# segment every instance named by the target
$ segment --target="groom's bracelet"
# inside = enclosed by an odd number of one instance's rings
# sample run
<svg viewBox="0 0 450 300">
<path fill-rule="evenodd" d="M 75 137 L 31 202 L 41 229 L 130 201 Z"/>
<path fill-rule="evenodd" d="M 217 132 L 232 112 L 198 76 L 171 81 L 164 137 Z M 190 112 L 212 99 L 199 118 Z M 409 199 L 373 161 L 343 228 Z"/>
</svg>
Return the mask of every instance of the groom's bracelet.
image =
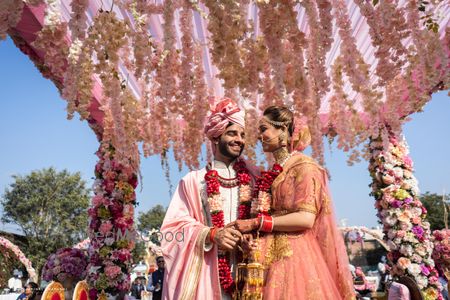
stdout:
<svg viewBox="0 0 450 300">
<path fill-rule="evenodd" d="M 209 239 L 211 243 L 212 243 L 216 242 L 214 240 L 215 235 L 217 231 L 217 227 L 211 227 L 210 232 L 210 234 Z"/>
<path fill-rule="evenodd" d="M 273 220 L 273 216 L 261 215 L 260 226 L 258 231 L 267 232 L 272 232 L 273 230 L 274 223 Z"/>
</svg>

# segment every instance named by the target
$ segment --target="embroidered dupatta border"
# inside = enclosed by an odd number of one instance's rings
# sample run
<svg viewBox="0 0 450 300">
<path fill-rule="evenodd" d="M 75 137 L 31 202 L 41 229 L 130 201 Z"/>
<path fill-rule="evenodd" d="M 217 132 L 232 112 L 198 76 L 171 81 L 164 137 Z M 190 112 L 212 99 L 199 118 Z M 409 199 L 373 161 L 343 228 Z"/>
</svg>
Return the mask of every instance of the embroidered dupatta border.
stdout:
<svg viewBox="0 0 450 300">
<path fill-rule="evenodd" d="M 194 299 L 196 294 L 197 289 L 204 258 L 204 245 L 206 237 L 210 230 L 210 227 L 204 227 L 200 232 L 197 239 L 193 256 L 187 271 L 188 276 L 186 277 L 183 283 L 183 293 L 180 298 L 182 300 L 187 300 Z"/>
</svg>

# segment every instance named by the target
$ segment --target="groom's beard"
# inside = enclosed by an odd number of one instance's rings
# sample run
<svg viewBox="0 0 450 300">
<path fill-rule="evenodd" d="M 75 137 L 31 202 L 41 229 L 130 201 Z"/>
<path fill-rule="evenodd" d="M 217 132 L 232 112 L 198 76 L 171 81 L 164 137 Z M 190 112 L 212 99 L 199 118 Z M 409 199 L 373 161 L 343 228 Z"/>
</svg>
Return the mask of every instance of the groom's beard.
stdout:
<svg viewBox="0 0 450 300">
<path fill-rule="evenodd" d="M 240 145 L 240 149 L 241 148 L 238 154 L 237 154 L 233 151 L 230 150 L 229 147 L 228 143 L 219 141 L 218 148 L 218 149 L 222 155 L 229 158 L 234 160 L 235 159 L 239 157 L 242 153 L 244 149 L 244 144 Z"/>
</svg>

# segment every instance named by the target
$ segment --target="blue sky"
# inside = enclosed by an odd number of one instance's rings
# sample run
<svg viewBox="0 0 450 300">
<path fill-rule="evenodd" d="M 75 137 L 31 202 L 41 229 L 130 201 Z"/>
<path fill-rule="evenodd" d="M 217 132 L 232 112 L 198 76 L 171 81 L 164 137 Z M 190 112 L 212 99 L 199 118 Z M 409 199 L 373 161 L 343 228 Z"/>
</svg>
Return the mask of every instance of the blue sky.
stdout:
<svg viewBox="0 0 450 300">
<path fill-rule="evenodd" d="M 5 188 L 11 183 L 13 174 L 25 175 L 31 171 L 52 166 L 59 170 L 66 169 L 72 172 L 80 171 L 88 186 L 92 185 L 93 172 L 96 161 L 95 153 L 98 143 L 94 134 L 87 124 L 75 118 L 70 121 L 66 119 L 66 104 L 51 81 L 44 79 L 29 59 L 16 48 L 9 38 L 0 43 L 0 81 L 1 85 L 0 102 L 0 194 L 4 193 Z M 450 101 L 445 91 L 434 95 L 432 100 L 425 108 L 424 113 L 414 114 L 410 122 L 405 125 L 404 131 L 411 150 L 411 155 L 414 161 L 420 190 L 440 193 L 444 190 L 450 192 Z M 331 151 L 326 146 L 326 163 L 332 177 L 330 185 L 338 219 L 347 219 L 347 225 L 364 225 L 370 227 L 378 225 L 369 188 L 370 178 L 365 161 L 350 167 L 346 163 L 346 154 L 338 150 L 332 144 Z M 169 187 L 160 164 L 158 155 L 148 158 L 142 158 L 141 170 L 143 177 L 143 188 L 141 193 L 138 187 L 138 211 L 145 211 L 157 204 L 167 206 L 170 200 Z M 171 181 L 175 185 L 188 170 L 179 171 L 171 158 Z M 0 224 L 0 229 L 12 229 L 11 225 Z"/>
</svg>

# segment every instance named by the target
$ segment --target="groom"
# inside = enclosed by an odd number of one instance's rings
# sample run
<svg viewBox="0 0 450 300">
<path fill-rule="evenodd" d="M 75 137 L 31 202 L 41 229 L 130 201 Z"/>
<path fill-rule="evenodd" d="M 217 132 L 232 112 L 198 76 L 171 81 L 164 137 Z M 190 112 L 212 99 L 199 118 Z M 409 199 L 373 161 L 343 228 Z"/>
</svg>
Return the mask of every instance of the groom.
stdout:
<svg viewBox="0 0 450 300">
<path fill-rule="evenodd" d="M 235 164 L 237 159 L 241 154 L 245 146 L 244 119 L 244 113 L 231 99 L 225 99 L 218 103 L 209 117 L 205 129 L 205 134 L 212 144 L 214 159 L 208 166 L 200 170 L 189 172 L 180 182 L 168 208 L 161 230 L 163 235 L 169 232 L 174 235 L 180 231 L 185 235 L 182 242 L 162 240 L 162 250 L 166 265 L 163 294 L 163 299 L 231 299 L 229 292 L 233 289 L 229 285 L 234 267 L 233 253 L 242 238 L 241 233 L 232 227 L 222 226 L 237 220 L 240 190 L 237 173 L 241 164 Z M 210 180 L 206 181 L 204 177 L 207 173 Z M 224 257 L 232 257 L 226 262 Z M 221 275 L 219 279 L 219 261 Z"/>
</svg>

